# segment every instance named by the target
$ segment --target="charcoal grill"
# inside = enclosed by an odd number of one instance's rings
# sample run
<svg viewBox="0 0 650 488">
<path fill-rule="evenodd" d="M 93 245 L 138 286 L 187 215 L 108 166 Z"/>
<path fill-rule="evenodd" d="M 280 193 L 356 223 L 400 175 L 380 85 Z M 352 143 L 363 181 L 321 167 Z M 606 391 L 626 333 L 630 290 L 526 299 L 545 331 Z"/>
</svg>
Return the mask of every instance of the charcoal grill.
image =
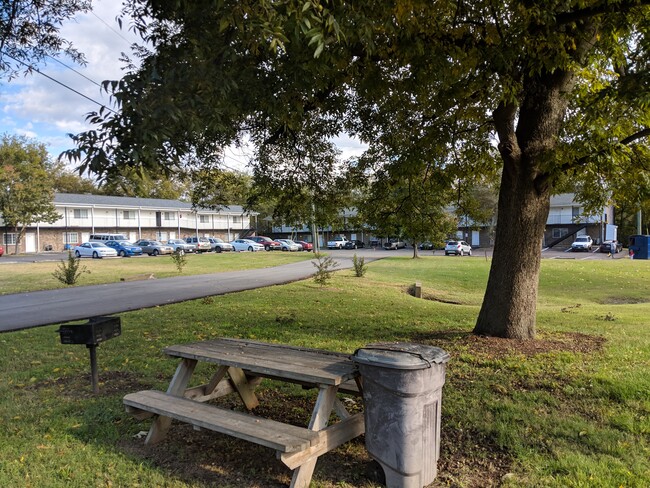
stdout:
<svg viewBox="0 0 650 488">
<path fill-rule="evenodd" d="M 63 325 L 59 328 L 60 339 L 62 344 L 85 344 L 89 350 L 91 367 L 91 379 L 93 391 L 95 394 L 99 393 L 97 360 L 96 349 L 101 342 L 117 337 L 121 334 L 121 317 L 116 317 L 100 316 L 89 318 L 87 323 Z"/>
</svg>

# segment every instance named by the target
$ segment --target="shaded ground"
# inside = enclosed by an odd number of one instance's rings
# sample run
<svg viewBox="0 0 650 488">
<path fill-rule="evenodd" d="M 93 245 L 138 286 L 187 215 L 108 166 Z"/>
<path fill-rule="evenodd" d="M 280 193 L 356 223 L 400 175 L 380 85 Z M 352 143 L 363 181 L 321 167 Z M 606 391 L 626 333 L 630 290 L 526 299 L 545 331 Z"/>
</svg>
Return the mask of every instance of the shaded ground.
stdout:
<svg viewBox="0 0 650 488">
<path fill-rule="evenodd" d="M 272 450 L 244 441 L 206 431 L 195 431 L 191 426 L 175 423 L 169 436 L 165 441 L 153 446 L 144 446 L 144 436 L 151 422 L 130 421 L 144 429 L 138 435 L 123 438 L 116 447 L 139 463 L 143 462 L 167 473 L 169 477 L 187 482 L 190 486 L 272 488 L 288 486 L 292 474 L 275 456 Z M 444 410 L 440 460 L 438 464 L 438 477 L 431 487 L 460 486 L 468 488 L 500 486 L 514 463 L 509 453 L 478 432 L 454 427 L 444 422 Z M 435 345 L 451 352 L 463 350 L 479 356 L 503 357 L 515 354 L 529 356 L 551 352 L 595 353 L 601 350 L 605 341 L 600 337 L 577 333 L 547 335 L 533 341 L 518 341 L 476 336 L 464 331 L 451 331 L 413 336 L 413 341 Z M 320 458 L 314 476 L 318 486 L 326 488 L 343 487 L 371 488 L 380 486 L 377 466 L 365 451 L 363 435 Z M 258 392 L 262 404 L 256 410 L 257 415 L 304 426 L 308 421 L 315 396 L 314 392 L 305 392 L 299 388 L 279 390 L 270 385 Z M 100 397 L 121 396 L 126 393 L 152 387 L 139 380 L 135 373 L 111 371 L 100 373 Z M 80 397 L 92 397 L 89 373 L 30 385 L 28 389 L 57 388 L 65 395 Z M 446 388 L 469 389 L 467 377 L 455 376 L 450 378 Z M 241 405 L 236 397 L 231 396 L 217 401 L 223 407 L 241 410 Z M 361 407 L 360 399 L 350 398 L 345 401 L 351 411 L 359 411 Z"/>
</svg>

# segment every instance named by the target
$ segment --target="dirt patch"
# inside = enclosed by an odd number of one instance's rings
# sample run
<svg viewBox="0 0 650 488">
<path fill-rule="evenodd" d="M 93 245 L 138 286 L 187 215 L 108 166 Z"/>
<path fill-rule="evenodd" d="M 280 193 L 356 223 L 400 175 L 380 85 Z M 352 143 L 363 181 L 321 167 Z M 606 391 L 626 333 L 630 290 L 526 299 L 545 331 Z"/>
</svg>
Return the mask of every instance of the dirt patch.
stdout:
<svg viewBox="0 0 650 488">
<path fill-rule="evenodd" d="M 39 390 L 49 388 L 59 389 L 61 395 L 70 398 L 82 398 L 110 396 L 151 388 L 152 385 L 141 381 L 133 372 L 113 371 L 104 371 L 99 373 L 99 395 L 94 395 L 92 391 L 91 378 L 90 373 L 64 376 L 37 382 L 25 387 L 28 390 Z"/>
<path fill-rule="evenodd" d="M 434 292 L 423 289 L 421 291 L 422 296 L 421 297 L 422 299 L 427 300 L 448 304 L 457 305 L 462 305 L 465 303 L 458 301 L 443 297 L 441 295 Z M 416 296 L 415 285 L 411 285 L 404 288 L 404 292 L 414 297 Z"/>
<path fill-rule="evenodd" d="M 120 443 L 119 448 L 139 461 L 143 460 L 169 473 L 175 478 L 196 486 L 228 488 L 276 488 L 289 486 L 292 472 L 276 458 L 274 451 L 248 442 L 208 431 L 196 431 L 189 425 L 174 423 L 173 432 L 163 442 L 153 445 L 144 445 L 144 433 Z M 443 423 L 441 438 L 441 452 L 438 464 L 438 477 L 430 487 L 459 486 L 470 488 L 498 487 L 512 464 L 511 457 L 488 439 L 476 432 L 455 428 Z M 366 451 L 364 437 L 360 436 L 319 458 L 314 477 L 323 488 L 333 488 L 344 486 L 363 488 L 378 488 L 383 486 L 383 472 Z M 304 426 L 313 408 L 313 398 L 294 397 L 278 390 L 260 390 L 261 405 L 255 411 L 256 415 Z M 241 410 L 241 401 L 227 397 L 216 401 L 220 406 Z M 357 405 L 345 404 L 354 412 L 362 403 L 356 399 Z"/>
<path fill-rule="evenodd" d="M 646 298 L 638 297 L 613 296 L 605 297 L 599 302 L 604 305 L 623 305 L 632 304 L 649 303 L 650 299 Z"/>
<path fill-rule="evenodd" d="M 464 331 L 448 331 L 444 332 L 435 332 L 413 336 L 413 342 L 428 343 L 444 349 L 453 350 L 461 348 L 467 348 L 472 352 L 499 357 L 514 354 L 520 354 L 528 356 L 552 352 L 592 353 L 601 351 L 606 341 L 604 337 L 578 333 L 561 333 L 545 334 L 534 340 L 517 340 L 480 336 Z"/>
</svg>

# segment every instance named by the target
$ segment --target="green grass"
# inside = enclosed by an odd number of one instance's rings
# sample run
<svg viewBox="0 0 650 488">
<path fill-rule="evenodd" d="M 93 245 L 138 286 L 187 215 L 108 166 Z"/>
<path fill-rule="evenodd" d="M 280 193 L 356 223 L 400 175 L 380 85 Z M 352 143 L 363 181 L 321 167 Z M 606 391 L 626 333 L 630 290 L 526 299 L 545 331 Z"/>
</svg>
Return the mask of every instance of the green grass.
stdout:
<svg viewBox="0 0 650 488">
<path fill-rule="evenodd" d="M 490 263 L 482 259 L 428 257 L 417 260 L 392 258 L 370 263 L 365 278 L 354 278 L 352 270 L 339 272 L 325 289 L 307 281 L 122 314 L 122 335 L 99 346 L 101 394 L 95 398 L 90 392 L 87 350 L 82 346 L 61 346 L 54 326 L 0 335 L 0 487 L 135 486 L 198 487 L 280 486 L 290 479 L 270 450 L 177 425 L 169 439 L 152 448 L 132 436 L 148 428 L 150 421 L 138 422 L 122 411 L 121 398 L 128 392 L 146 388 L 165 388 L 177 364 L 160 352 L 167 345 L 224 336 L 246 338 L 349 352 L 372 341 L 418 341 L 443 347 L 451 354 L 443 396 L 443 432 L 438 484 L 455 486 L 650 487 L 650 262 L 625 260 L 591 261 L 543 260 L 538 311 L 539 344 L 561 346 L 540 348 L 539 353 L 519 352 L 530 345 L 516 343 L 507 351 L 503 342 L 472 337 L 471 333 L 482 298 Z M 319 460 L 313 487 L 379 487 L 364 474 L 369 459 L 360 440 L 340 448 Z M 308 417 L 312 392 L 272 383 L 262 387 L 261 395 L 271 414 L 294 420 Z M 415 280 L 422 283 L 426 300 L 413 299 L 406 291 Z M 602 348 L 580 352 L 580 346 L 602 340 Z M 198 367 L 197 381 L 209 377 L 208 367 Z M 205 255 L 191 261 L 219 259 L 225 256 Z M 290 398 L 291 410 L 281 401 Z M 101 266 L 110 261 L 87 263 Z"/>
<path fill-rule="evenodd" d="M 91 285 L 117 282 L 124 278 L 153 273 L 156 278 L 163 278 L 184 275 L 191 275 L 270 267 L 310 259 L 312 253 L 255 252 L 257 253 L 224 253 L 186 254 L 187 263 L 180 274 L 170 256 L 126 258 L 82 259 L 81 263 L 91 272 L 82 274 L 75 286 Z M 39 290 L 62 288 L 67 287 L 51 275 L 61 261 L 47 262 L 12 264 L 0 264 L 0 294 L 5 294 Z"/>
</svg>

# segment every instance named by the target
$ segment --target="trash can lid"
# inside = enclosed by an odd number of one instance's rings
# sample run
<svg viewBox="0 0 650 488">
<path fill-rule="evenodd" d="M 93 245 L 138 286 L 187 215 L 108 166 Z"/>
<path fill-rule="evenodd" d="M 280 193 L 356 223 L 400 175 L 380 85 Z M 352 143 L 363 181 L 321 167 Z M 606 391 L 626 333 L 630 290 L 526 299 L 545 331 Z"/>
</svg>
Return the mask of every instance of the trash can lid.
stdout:
<svg viewBox="0 0 650 488">
<path fill-rule="evenodd" d="M 363 364 L 396 369 L 419 369 L 430 368 L 432 364 L 440 364 L 448 362 L 450 357 L 448 353 L 442 349 L 437 347 L 413 343 L 373 343 L 356 350 L 352 357 L 353 361 Z"/>
</svg>

